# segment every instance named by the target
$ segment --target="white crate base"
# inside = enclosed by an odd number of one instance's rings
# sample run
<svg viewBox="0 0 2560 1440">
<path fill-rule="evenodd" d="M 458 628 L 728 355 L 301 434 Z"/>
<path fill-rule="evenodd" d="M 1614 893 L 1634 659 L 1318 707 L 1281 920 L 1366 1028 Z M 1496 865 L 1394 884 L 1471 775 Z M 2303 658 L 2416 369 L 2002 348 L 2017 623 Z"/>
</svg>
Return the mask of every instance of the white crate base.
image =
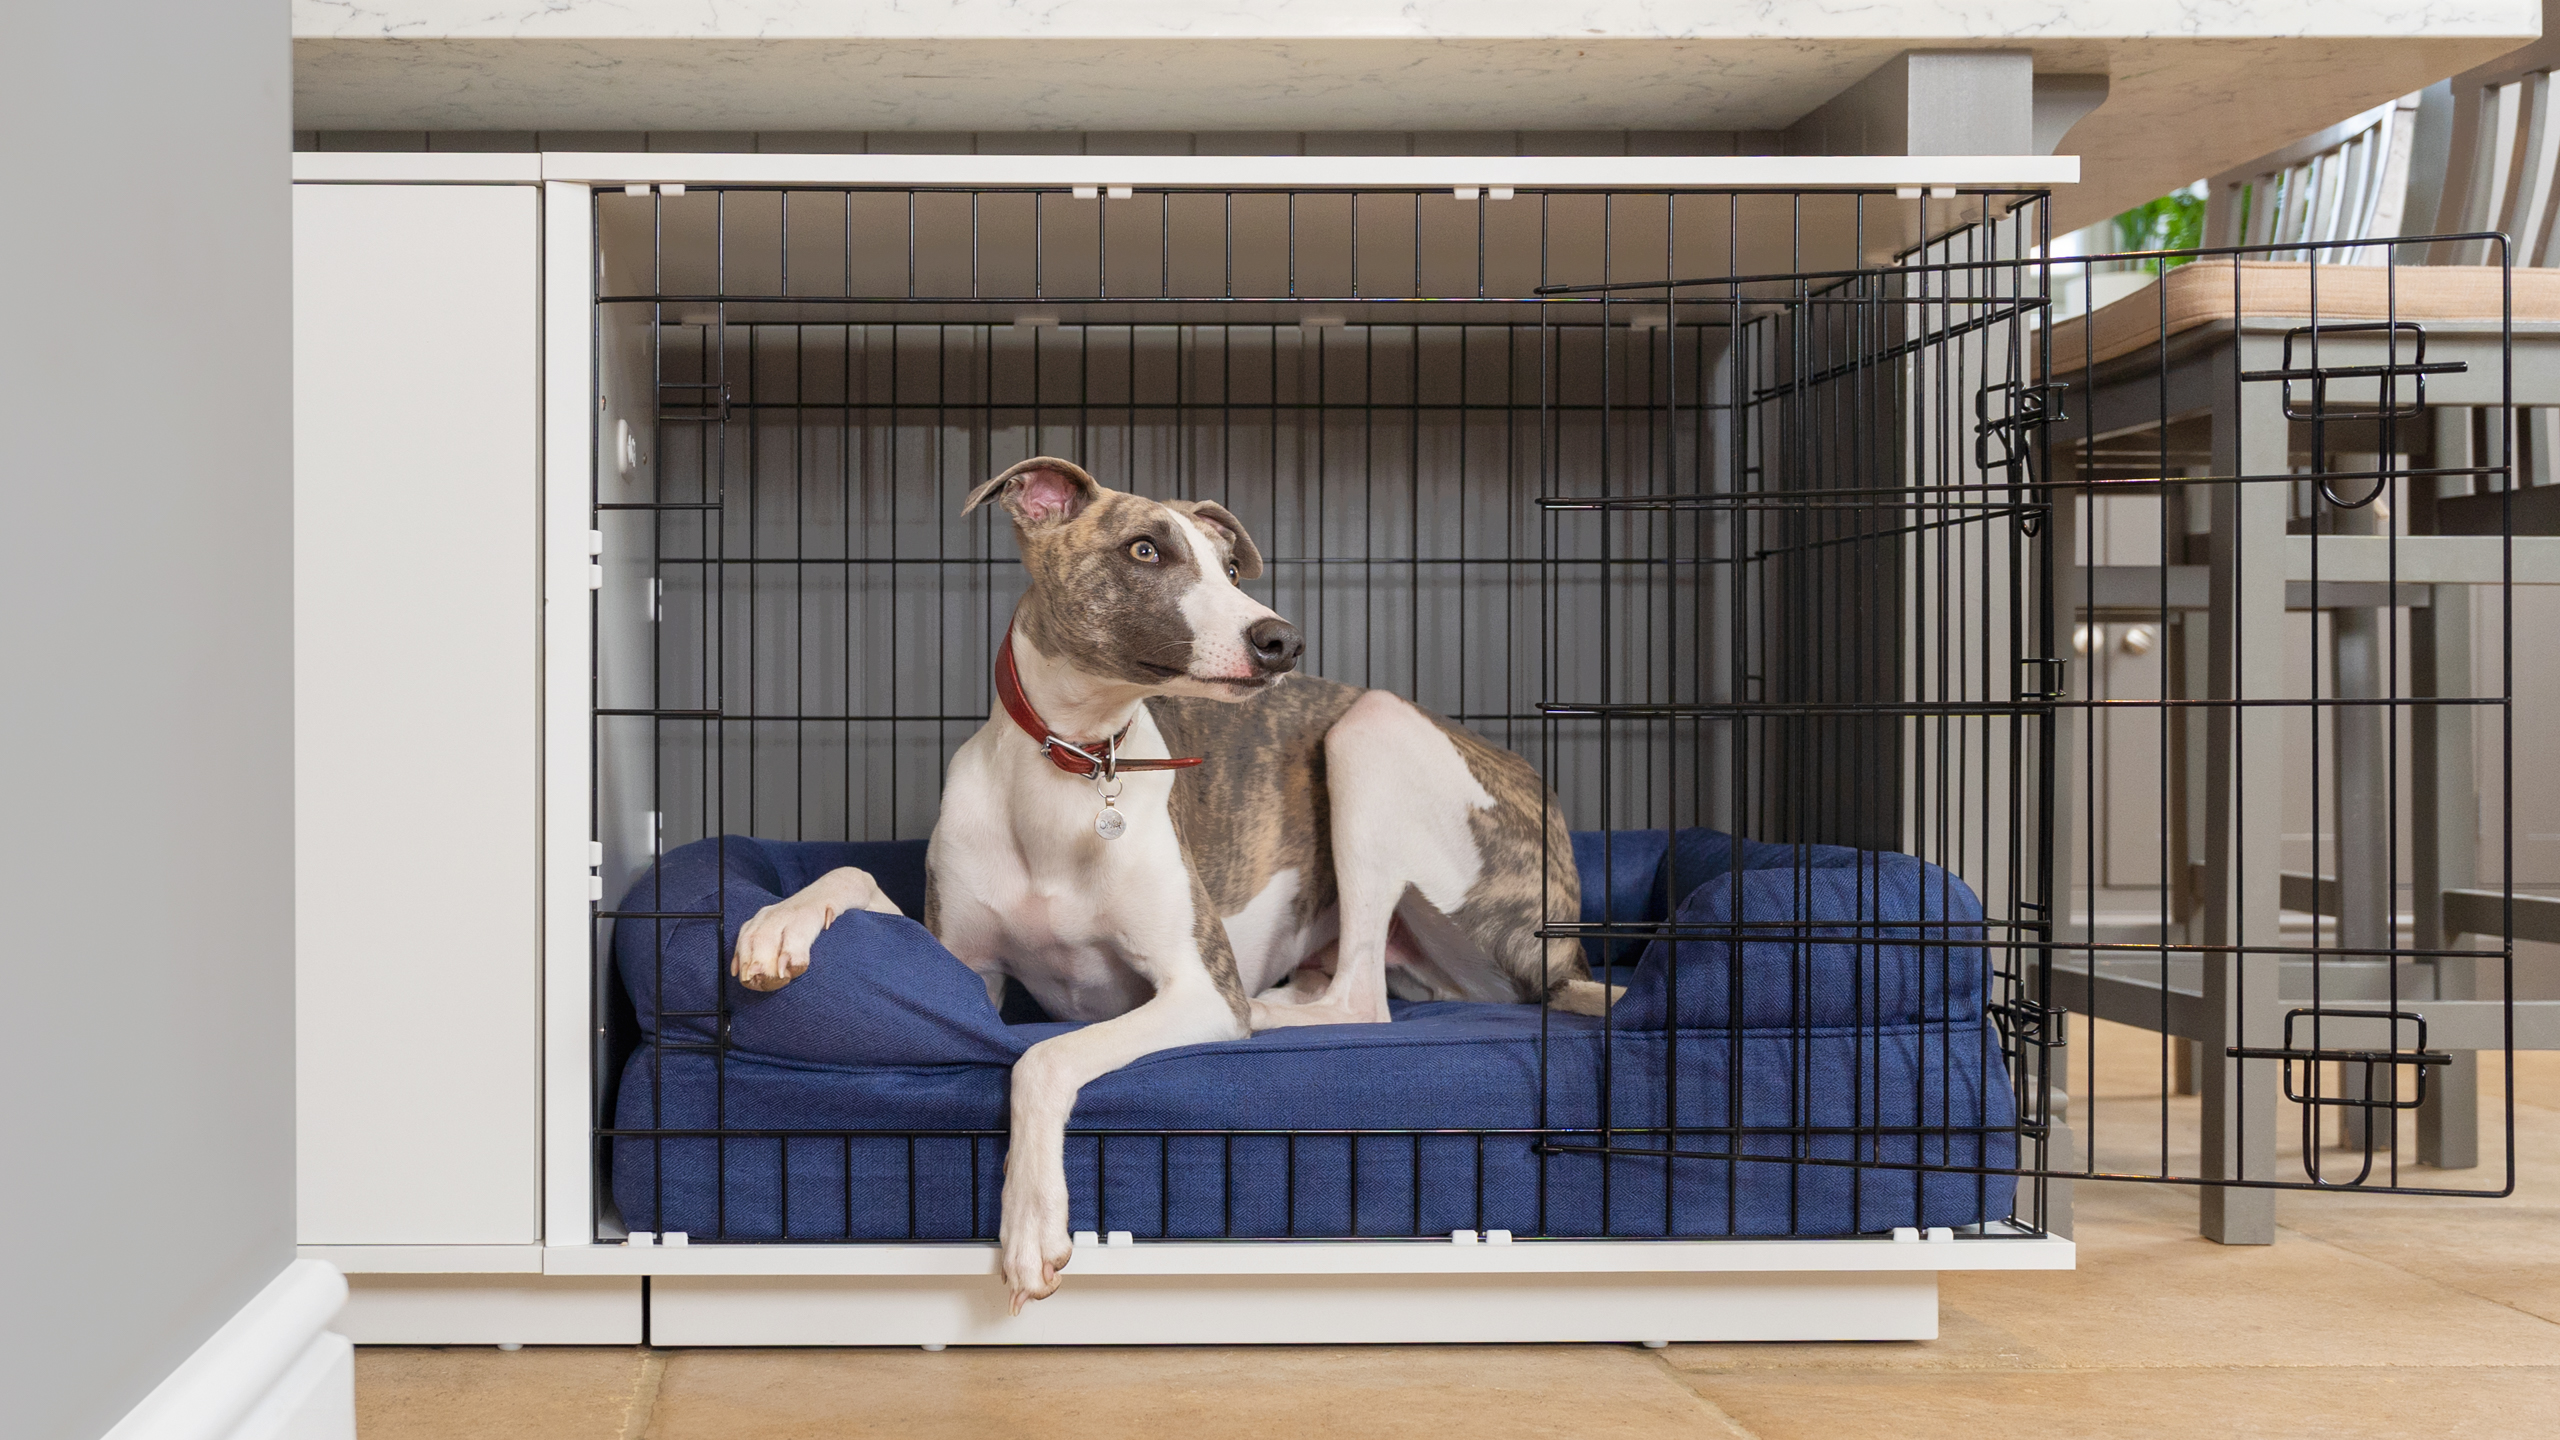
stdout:
<svg viewBox="0 0 2560 1440">
<path fill-rule="evenodd" d="M 651 1291 L 651 1341 L 671 1346 L 1285 1344 L 1859 1340 L 1926 1340 L 1937 1335 L 1937 1277 L 1934 1271 L 1812 1273 L 1106 1276 L 1070 1277 L 1057 1294 L 1012 1317 L 1002 1288 L 987 1276 L 658 1276 Z"/>
<path fill-rule="evenodd" d="M 1936 1337 L 1937 1274 L 1946 1269 L 2071 1269 L 2077 1252 L 2068 1239 L 2022 1236 L 1917 1242 L 1873 1238 L 1829 1241 L 1418 1243 L 1081 1243 L 1061 1291 L 1012 1317 L 990 1245 L 604 1245 L 538 1249 L 541 1273 L 431 1273 L 436 1256 L 341 1249 L 337 1259 L 397 1268 L 359 1275 L 339 1328 L 362 1344 L 633 1344 L 644 1331 L 656 1345 L 1285 1344 L 1922 1340 Z M 448 1247 L 454 1264 L 488 1260 L 487 1247 Z"/>
<path fill-rule="evenodd" d="M 637 1277 L 506 1275 L 371 1274 L 350 1276 L 350 1296 L 335 1328 L 358 1344 L 444 1345 L 513 1344 L 539 1345 L 636 1344 L 642 1340 L 642 1284 Z"/>
</svg>

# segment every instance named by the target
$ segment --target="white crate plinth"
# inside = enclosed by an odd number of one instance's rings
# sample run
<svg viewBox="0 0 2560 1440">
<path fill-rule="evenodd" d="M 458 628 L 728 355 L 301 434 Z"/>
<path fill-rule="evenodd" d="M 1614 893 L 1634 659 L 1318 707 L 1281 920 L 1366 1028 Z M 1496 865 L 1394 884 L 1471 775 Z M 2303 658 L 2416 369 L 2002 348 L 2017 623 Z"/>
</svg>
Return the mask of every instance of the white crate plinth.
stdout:
<svg viewBox="0 0 2560 1440">
<path fill-rule="evenodd" d="M 1933 1273 L 1940 1270 L 2068 1270 L 2075 1264 L 2072 1240 L 2020 1234 L 1908 1245 L 1885 1237 L 1809 1240 L 1658 1241 L 1517 1240 L 1509 1244 L 1457 1245 L 1447 1241 L 1277 1242 L 1135 1241 L 1127 1245 L 1079 1244 L 1070 1268 L 1072 1276 L 1146 1277 L 1436 1275 L 1608 1275 L 1752 1273 Z M 545 1274 L 728 1277 L 835 1276 L 981 1277 L 995 1274 L 996 1248 L 988 1243 L 830 1245 L 552 1246 L 543 1251 Z"/>
</svg>

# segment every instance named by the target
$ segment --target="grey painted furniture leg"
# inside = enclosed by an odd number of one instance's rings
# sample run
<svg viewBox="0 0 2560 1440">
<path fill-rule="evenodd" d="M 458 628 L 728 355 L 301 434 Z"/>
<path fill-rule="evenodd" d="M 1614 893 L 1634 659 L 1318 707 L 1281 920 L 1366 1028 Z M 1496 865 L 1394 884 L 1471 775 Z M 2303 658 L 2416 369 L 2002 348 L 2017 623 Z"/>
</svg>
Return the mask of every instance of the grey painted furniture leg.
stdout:
<svg viewBox="0 0 2560 1440">
<path fill-rule="evenodd" d="M 2277 942 L 2283 753 L 2278 708 L 2215 706 L 2208 711 L 2206 935 L 2209 944 L 2260 948 Z M 2278 957 L 2208 950 L 2202 968 L 2207 1053 L 2202 1068 L 2202 1175 L 2209 1179 L 2266 1179 L 2274 1176 L 2277 1075 L 2273 1061 L 2229 1059 L 2228 1047 L 2271 1045 L 2279 1039 Z M 2224 700 L 2282 696 L 2286 486 L 2263 481 L 2214 486 L 2210 535 L 2210 699 Z M 2245 333 L 2213 358 L 2215 405 L 2213 464 L 2216 475 L 2283 475 L 2288 471 L 2288 432 L 2276 386 L 2237 383 L 2237 370 L 2275 368 L 2274 345 Z M 2226 1245 L 2274 1242 L 2274 1191 L 2208 1186 L 2200 1191 L 2200 1233 Z"/>
<path fill-rule="evenodd" d="M 2173 808 L 2172 874 L 2164 878 L 2177 895 L 2177 940 L 2190 945 L 2204 943 L 2206 918 L 2200 876 L 2208 873 L 2202 862 L 2211 849 L 2201 828 L 2212 811 L 2203 786 L 2211 768 L 2206 754 L 2210 723 L 2182 707 L 2172 713 L 2171 769 L 2167 777 Z M 2164 683 L 2174 699 L 2184 701 L 2211 696 L 2209 616 L 2192 610 L 2170 618 Z M 2169 544 L 2166 561 L 2182 565 L 2208 562 L 2212 515 L 2207 491 L 2182 488 L 2164 499 L 2164 528 Z M 2207 1047 L 2186 1036 L 2171 1037 L 2171 1091 L 2181 1097 L 2201 1094 Z M 2208 474 L 2208 467 L 2189 467 L 2190 475 Z"/>
<path fill-rule="evenodd" d="M 2421 706 L 2413 713 L 2414 941 L 2419 950 L 2450 947 L 2461 937 L 2444 923 L 2443 890 L 2475 884 L 2478 803 L 2472 714 L 2468 708 Z M 2449 1170 L 2479 1166 L 2479 1052 L 2452 1052 L 2453 1063 L 2430 1074 L 2416 1123 L 2419 1162 Z M 2472 594 L 2467 586 L 2437 586 L 2431 605 L 2412 612 L 2412 688 L 2418 698 L 2472 695 Z M 2476 959 L 2435 960 L 2436 996 L 2445 999 L 2478 999 Z"/>
<path fill-rule="evenodd" d="M 2337 955 L 2321 958 L 2321 978 L 2331 984 L 2394 963 L 2388 955 L 2395 932 L 2391 866 L 2394 828 L 2390 800 L 2390 717 L 2377 705 L 2337 705 L 2332 711 L 2328 795 L 2330 828 L 2338 910 Z M 2380 608 L 2343 607 L 2329 610 L 2330 693 L 2339 700 L 2374 700 L 2389 695 L 2384 636 L 2392 612 Z M 2342 1161 L 2353 1167 L 2369 1144 L 2376 1154 L 2395 1148 L 2398 1112 L 2338 1107 L 2338 1144 L 2350 1152 Z M 2414 1081 L 2396 1068 L 2339 1064 L 2337 1097 L 2399 1098 Z M 2377 516 L 2371 507 L 2333 512 L 2338 534 L 2375 534 Z"/>
<path fill-rule="evenodd" d="M 2086 819 L 2080 812 L 2080 787 L 2070 782 L 2074 757 L 2080 755 L 2082 712 L 2066 705 L 2055 715 L 2056 779 L 2051 804 L 2053 939 L 2058 943 L 2087 940 L 2090 927 L 2073 920 L 2084 878 L 2077 871 L 2083 857 L 2078 828 Z M 2051 616 L 2052 634 L 2066 648 L 2076 622 L 2075 600 L 2080 584 L 2082 501 L 2066 492 L 2055 502 L 2049 518 L 2048 553 L 2052 557 L 2054 608 Z M 2051 1134 L 2044 1163 L 2051 1172 L 2084 1168 L 2088 1158 L 2078 1142 L 2065 1097 L 2078 1093 L 2075 1047 L 2065 1047 L 2055 1053 L 2047 1101 Z M 2043 1222 L 2051 1233 L 2068 1238 L 2073 1232 L 2074 1181 L 2050 1179 L 2023 1183 L 2044 1185 Z M 2088 666 L 2075 663 L 2063 667 L 2070 699 L 2085 699 L 2089 687 Z M 2092 957 L 2085 950 L 2070 958 L 2086 966 Z M 2037 1000 L 2052 1004 L 2052 996 L 2038 989 Z"/>
</svg>

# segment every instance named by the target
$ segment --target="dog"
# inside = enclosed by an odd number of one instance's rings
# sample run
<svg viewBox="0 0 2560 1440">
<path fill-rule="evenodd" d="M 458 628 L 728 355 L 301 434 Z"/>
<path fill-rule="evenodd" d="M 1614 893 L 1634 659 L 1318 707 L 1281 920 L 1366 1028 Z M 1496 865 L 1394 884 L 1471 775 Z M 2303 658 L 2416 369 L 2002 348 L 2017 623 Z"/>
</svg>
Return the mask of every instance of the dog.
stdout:
<svg viewBox="0 0 2560 1440">
<path fill-rule="evenodd" d="M 1154 1052 L 1290 1025 L 1388 1022 L 1390 998 L 1533 1003 L 1598 1015 L 1613 996 L 1589 975 L 1578 941 L 1536 932 L 1579 915 L 1579 882 L 1559 801 L 1525 759 L 1394 695 L 1294 673 L 1305 646 L 1297 629 L 1239 587 L 1264 568 L 1256 543 L 1229 509 L 1207 501 L 1155 500 L 1106 488 L 1070 461 L 1040 456 L 1012 466 L 968 495 L 963 515 L 995 501 L 1012 517 L 1028 584 L 996 660 L 998 706 L 953 757 L 928 851 L 924 925 L 1001 999 L 1009 975 L 1053 1017 L 1092 1023 L 1033 1045 L 1013 1068 L 998 1266 L 1014 1310 L 1054 1292 L 1071 1255 L 1063 1147 L 1068 1116 L 1083 1085 Z M 900 913 L 867 873 L 847 867 L 760 911 L 740 931 L 730 970 L 747 987 L 773 990 L 807 970 L 811 943 L 837 916 L 856 909 Z"/>
</svg>

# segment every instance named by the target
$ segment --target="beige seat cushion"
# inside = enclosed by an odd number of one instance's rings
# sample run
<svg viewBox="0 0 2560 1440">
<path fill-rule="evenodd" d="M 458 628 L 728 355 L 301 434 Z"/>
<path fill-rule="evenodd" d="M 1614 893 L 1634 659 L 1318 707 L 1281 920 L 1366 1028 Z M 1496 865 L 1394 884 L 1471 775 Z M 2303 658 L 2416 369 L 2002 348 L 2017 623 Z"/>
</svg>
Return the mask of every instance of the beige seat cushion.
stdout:
<svg viewBox="0 0 2560 1440">
<path fill-rule="evenodd" d="M 2057 371 L 2106 361 L 2152 346 L 2163 337 L 2236 316 L 2309 319 L 2313 313 L 2312 265 L 2302 263 L 2208 259 L 2170 270 L 2164 280 L 2054 327 L 2051 352 Z M 2323 320 L 2497 320 L 2501 314 L 2502 269 L 2494 266 L 2358 265 L 2322 264 L 2318 268 L 2318 316 Z M 2514 269 L 2513 314 L 2516 321 L 2560 320 L 2560 269 Z"/>
</svg>

